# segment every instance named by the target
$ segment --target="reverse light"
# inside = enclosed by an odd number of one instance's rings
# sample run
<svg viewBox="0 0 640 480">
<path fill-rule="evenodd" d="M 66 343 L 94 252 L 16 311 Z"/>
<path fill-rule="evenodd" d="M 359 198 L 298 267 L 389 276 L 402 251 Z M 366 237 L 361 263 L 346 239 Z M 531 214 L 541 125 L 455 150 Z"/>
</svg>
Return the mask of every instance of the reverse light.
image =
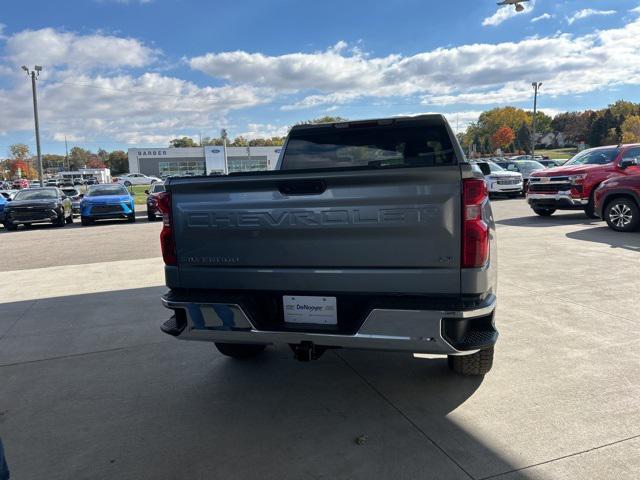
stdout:
<svg viewBox="0 0 640 480">
<path fill-rule="evenodd" d="M 462 268 L 477 268 L 481 267 L 488 261 L 489 253 L 489 228 L 483 218 L 483 207 L 488 198 L 488 194 L 486 182 L 482 179 L 474 178 L 463 179 L 462 192 L 463 221 L 462 228 L 462 253 L 461 258 Z"/>
<path fill-rule="evenodd" d="M 162 192 L 158 194 L 157 201 L 157 209 L 162 213 L 163 225 L 160 235 L 160 240 L 163 259 L 166 265 L 173 266 L 177 266 L 177 259 L 175 241 L 172 226 L 172 205 L 170 192 Z"/>
</svg>

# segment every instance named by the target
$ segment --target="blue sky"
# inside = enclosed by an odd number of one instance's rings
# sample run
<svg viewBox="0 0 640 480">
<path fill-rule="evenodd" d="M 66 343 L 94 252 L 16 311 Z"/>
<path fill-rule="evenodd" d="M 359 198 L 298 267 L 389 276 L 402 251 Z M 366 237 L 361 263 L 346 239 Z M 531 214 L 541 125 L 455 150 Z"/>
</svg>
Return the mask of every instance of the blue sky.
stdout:
<svg viewBox="0 0 640 480">
<path fill-rule="evenodd" d="M 4 3 L 0 21 L 0 159 L 10 144 L 19 141 L 33 146 L 33 119 L 29 83 L 19 65 L 43 64 L 45 70 L 39 81 L 42 139 L 45 152 L 63 153 L 65 135 L 71 145 L 109 149 L 137 146 L 164 146 L 174 136 L 217 136 L 223 126 L 231 135 L 266 136 L 283 134 L 294 122 L 329 114 L 352 119 L 440 111 L 462 129 L 485 109 L 507 105 L 531 107 L 531 81 L 543 81 L 539 105 L 548 112 L 600 108 L 618 99 L 639 101 L 640 67 L 640 0 L 565 1 L 531 0 L 518 15 L 512 7 L 499 7 L 492 0 L 426 1 L 291 1 L 95 0 L 57 2 L 24 0 Z"/>
</svg>

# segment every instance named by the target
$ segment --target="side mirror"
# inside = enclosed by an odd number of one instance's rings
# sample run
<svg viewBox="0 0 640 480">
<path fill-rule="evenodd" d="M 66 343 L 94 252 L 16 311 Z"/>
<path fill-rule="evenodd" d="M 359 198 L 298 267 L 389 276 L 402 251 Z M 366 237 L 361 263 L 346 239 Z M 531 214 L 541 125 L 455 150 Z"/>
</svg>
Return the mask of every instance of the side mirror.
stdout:
<svg viewBox="0 0 640 480">
<path fill-rule="evenodd" d="M 133 192 L 130 192 L 131 197 L 132 196 L 135 196 L 136 195 L 135 192 L 131 191 Z"/>
<path fill-rule="evenodd" d="M 149 195 L 149 190 L 145 190 L 144 193 L 147 195 Z"/>
<path fill-rule="evenodd" d="M 638 159 L 636 158 L 630 157 L 632 158 L 624 158 L 620 161 L 619 166 L 620 169 L 625 169 L 632 166 L 637 166 L 638 164 Z"/>
<path fill-rule="evenodd" d="M 85 195 L 82 193 L 78 195 L 78 198 L 82 199 L 82 197 L 83 199 Z"/>
<path fill-rule="evenodd" d="M 6 198 L 6 201 L 9 202 L 13 200 L 12 198 Z"/>
<path fill-rule="evenodd" d="M 68 198 L 66 194 L 62 194 L 61 197 L 62 201 L 63 200 L 67 198 Z"/>
</svg>

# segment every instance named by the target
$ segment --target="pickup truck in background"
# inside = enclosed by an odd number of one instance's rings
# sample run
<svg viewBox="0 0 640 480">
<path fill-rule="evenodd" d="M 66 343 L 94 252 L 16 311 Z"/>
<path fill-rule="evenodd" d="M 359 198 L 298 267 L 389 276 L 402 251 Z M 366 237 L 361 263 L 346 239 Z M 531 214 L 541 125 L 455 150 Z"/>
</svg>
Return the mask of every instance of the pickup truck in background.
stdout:
<svg viewBox="0 0 640 480">
<path fill-rule="evenodd" d="M 494 322 L 497 265 L 495 231 L 486 183 L 478 167 L 467 162 L 447 121 L 440 115 L 295 126 L 287 138 L 275 171 L 251 172 L 212 177 L 168 178 L 157 204 L 163 215 L 161 242 L 168 293 L 161 299 L 174 315 L 161 326 L 163 331 L 180 339 L 215 342 L 219 352 L 237 359 L 258 355 L 269 344 L 289 344 L 299 360 L 317 359 L 327 348 L 357 348 L 447 355 L 450 369 L 461 374 L 482 375 L 490 371 L 497 334 Z"/>
<path fill-rule="evenodd" d="M 636 175 L 640 173 L 640 167 L 637 162 L 640 157 L 640 144 L 627 144 L 629 145 L 608 146 L 589 149 L 579 153 L 562 166 L 538 171 L 531 174 L 527 194 L 527 201 L 535 213 L 541 216 L 550 216 L 557 210 L 584 210 L 587 216 L 594 219 L 599 217 L 595 207 L 594 193 L 600 184 L 605 180 L 619 176 Z"/>
</svg>

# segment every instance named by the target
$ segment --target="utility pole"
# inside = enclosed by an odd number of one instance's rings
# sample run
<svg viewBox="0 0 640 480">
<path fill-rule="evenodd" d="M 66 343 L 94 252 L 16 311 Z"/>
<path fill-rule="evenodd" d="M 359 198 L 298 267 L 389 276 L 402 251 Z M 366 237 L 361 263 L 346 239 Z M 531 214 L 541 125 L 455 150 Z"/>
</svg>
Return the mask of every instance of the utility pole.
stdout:
<svg viewBox="0 0 640 480">
<path fill-rule="evenodd" d="M 29 68 L 23 65 L 21 68 L 31 77 L 34 113 L 36 142 L 38 163 L 38 173 L 40 186 L 43 187 L 43 169 L 41 149 L 40 141 L 39 126 L 38 112 L 37 97 L 36 80 L 39 76 L 39 74 L 42 70 L 42 67 L 37 65 L 30 72 Z"/>
<path fill-rule="evenodd" d="M 226 176 L 229 172 L 228 171 L 227 146 L 227 136 L 228 138 L 227 130 L 223 128 L 221 131 L 220 135 L 223 141 L 224 163 L 224 173 Z"/>
<path fill-rule="evenodd" d="M 70 171 L 70 167 L 68 155 L 68 149 L 67 138 L 65 134 L 65 152 L 66 150 L 65 159 L 67 171 Z"/>
<path fill-rule="evenodd" d="M 537 105 L 537 101 L 538 91 L 542 84 L 541 82 L 533 82 L 532 85 L 534 89 L 534 105 L 532 123 L 532 135 L 531 156 L 533 160 L 535 153 L 536 131 L 536 127 Z"/>
</svg>

